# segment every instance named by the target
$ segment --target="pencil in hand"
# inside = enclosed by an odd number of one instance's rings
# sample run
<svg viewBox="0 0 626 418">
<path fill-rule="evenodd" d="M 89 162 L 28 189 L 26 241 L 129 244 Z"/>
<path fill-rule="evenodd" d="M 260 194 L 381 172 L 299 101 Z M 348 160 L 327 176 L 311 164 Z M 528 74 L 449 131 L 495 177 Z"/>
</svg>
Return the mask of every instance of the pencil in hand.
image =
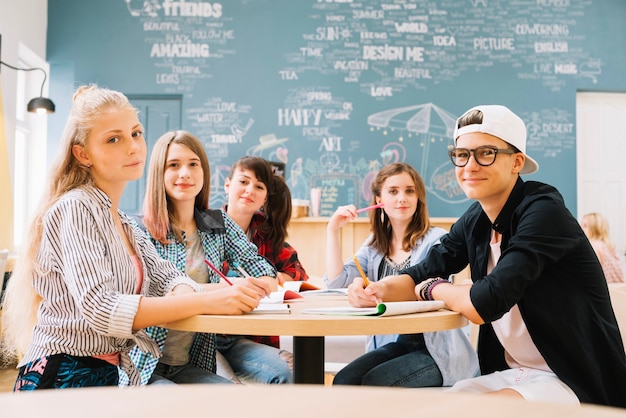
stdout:
<svg viewBox="0 0 626 418">
<path fill-rule="evenodd" d="M 212 270 L 222 279 L 228 284 L 232 286 L 234 284 L 218 269 L 207 259 L 206 259 L 204 260 L 208 267 Z"/>
<path fill-rule="evenodd" d="M 364 282 L 366 288 L 370 283 L 362 268 L 355 255 L 353 255 L 353 259 L 358 270 Z"/>
</svg>

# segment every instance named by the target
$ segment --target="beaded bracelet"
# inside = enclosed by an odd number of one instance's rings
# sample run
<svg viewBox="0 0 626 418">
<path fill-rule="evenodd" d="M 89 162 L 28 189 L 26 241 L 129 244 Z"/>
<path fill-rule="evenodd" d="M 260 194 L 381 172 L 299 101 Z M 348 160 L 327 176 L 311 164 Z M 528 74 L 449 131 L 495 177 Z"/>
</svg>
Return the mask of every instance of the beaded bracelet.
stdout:
<svg viewBox="0 0 626 418">
<path fill-rule="evenodd" d="M 428 291 L 427 291 L 431 284 L 438 279 L 434 278 L 431 278 L 422 283 L 422 285 L 419 290 L 419 296 L 421 300 L 426 301 L 428 296 Z"/>
<path fill-rule="evenodd" d="M 450 283 L 446 280 L 440 278 L 430 283 L 429 285 L 426 293 L 428 298 L 427 300 L 434 300 L 432 293 L 433 289 L 438 285 L 444 283 Z"/>
</svg>

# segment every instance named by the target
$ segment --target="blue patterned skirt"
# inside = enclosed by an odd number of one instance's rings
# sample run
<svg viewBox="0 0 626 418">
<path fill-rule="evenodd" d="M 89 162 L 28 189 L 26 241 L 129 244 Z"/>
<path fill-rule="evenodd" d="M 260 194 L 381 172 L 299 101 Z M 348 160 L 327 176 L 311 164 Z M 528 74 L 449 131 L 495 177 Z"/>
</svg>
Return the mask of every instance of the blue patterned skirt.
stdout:
<svg viewBox="0 0 626 418">
<path fill-rule="evenodd" d="M 119 377 L 117 366 L 100 359 L 89 357 L 72 356 L 65 354 L 54 354 L 30 362 L 20 368 L 13 391 L 24 391 L 42 389 L 69 388 L 101 386 L 117 386 Z"/>
</svg>

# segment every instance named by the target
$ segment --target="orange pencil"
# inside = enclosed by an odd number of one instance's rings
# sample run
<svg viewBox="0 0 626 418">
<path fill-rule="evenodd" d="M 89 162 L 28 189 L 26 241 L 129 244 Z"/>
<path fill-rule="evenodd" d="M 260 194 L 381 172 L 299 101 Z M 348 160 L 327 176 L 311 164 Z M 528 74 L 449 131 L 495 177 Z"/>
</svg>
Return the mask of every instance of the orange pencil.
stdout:
<svg viewBox="0 0 626 418">
<path fill-rule="evenodd" d="M 362 268 L 357 259 L 355 255 L 353 255 L 353 259 L 357 268 L 359 271 L 361 276 L 364 281 L 366 287 L 369 286 L 370 283 Z"/>
</svg>

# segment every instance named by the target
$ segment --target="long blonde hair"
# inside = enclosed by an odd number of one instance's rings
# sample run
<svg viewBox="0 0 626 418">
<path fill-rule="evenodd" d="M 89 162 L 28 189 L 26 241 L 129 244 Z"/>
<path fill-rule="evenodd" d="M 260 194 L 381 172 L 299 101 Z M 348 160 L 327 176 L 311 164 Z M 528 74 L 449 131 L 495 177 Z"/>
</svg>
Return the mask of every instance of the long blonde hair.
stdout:
<svg viewBox="0 0 626 418">
<path fill-rule="evenodd" d="M 71 150 L 74 145 L 86 145 L 89 135 L 102 111 L 111 108 L 133 108 L 126 96 L 119 92 L 92 85 L 79 87 L 73 95 L 73 104 L 62 136 L 58 154 L 51 168 L 48 183 L 29 228 L 25 241 L 17 258 L 11 278 L 8 282 L 2 308 L 2 352 L 7 356 L 21 356 L 27 349 L 32 337 L 32 331 L 37 321 L 37 311 L 42 298 L 34 289 L 32 281 L 34 274 L 43 274 L 37 261 L 37 255 L 41 240 L 43 218 L 48 209 L 58 201 L 62 195 L 75 188 L 93 182 L 89 169 L 75 158 Z"/>
</svg>

